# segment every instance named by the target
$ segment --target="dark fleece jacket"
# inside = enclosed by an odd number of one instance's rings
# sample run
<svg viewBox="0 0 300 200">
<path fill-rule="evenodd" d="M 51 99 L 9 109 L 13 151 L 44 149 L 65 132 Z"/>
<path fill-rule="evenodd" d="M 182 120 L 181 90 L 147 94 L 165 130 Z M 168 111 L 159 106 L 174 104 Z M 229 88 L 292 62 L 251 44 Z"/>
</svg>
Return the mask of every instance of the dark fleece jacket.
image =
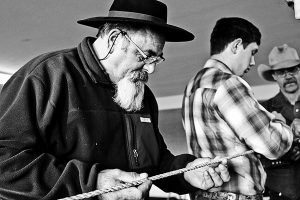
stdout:
<svg viewBox="0 0 300 200">
<path fill-rule="evenodd" d="M 91 191 L 96 189 L 97 175 L 101 170 L 117 168 L 127 171 L 146 172 L 152 175 L 169 171 L 184 167 L 189 162 L 196 158 L 190 155 L 175 156 L 170 153 L 166 146 L 158 128 L 158 110 L 157 103 L 150 89 L 146 85 L 143 109 L 133 113 L 124 111 L 112 100 L 115 92 L 113 85 L 104 71 L 91 46 L 94 38 L 85 38 L 78 47 L 45 54 L 34 58 L 13 75 L 3 88 L 0 99 L 0 199 L 45 199 L 56 199 Z M 182 175 L 178 175 L 154 183 L 164 190 L 183 193 L 191 191 L 192 187 L 185 182 Z"/>
</svg>

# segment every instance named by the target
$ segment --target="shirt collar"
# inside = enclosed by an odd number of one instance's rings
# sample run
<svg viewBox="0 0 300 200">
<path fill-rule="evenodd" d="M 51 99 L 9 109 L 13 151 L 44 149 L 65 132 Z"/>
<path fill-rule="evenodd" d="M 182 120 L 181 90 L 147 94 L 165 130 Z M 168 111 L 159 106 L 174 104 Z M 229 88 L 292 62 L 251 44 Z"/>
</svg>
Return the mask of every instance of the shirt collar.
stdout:
<svg viewBox="0 0 300 200">
<path fill-rule="evenodd" d="M 204 68 L 214 67 L 217 68 L 226 73 L 233 74 L 235 74 L 232 71 L 226 64 L 219 60 L 210 58 L 211 59 L 208 59 L 204 66 Z"/>
</svg>

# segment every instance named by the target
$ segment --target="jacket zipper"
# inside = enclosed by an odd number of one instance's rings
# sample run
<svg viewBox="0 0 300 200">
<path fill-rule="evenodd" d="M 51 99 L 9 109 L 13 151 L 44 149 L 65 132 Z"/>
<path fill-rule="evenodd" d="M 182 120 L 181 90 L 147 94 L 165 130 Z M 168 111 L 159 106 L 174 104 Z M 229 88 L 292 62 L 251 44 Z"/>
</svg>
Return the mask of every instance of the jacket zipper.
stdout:
<svg viewBox="0 0 300 200">
<path fill-rule="evenodd" d="M 139 159 L 138 161 L 139 155 L 137 149 L 137 143 L 135 133 L 133 128 L 133 124 L 131 122 L 129 117 L 125 115 L 124 118 L 125 118 L 126 130 L 127 146 L 128 158 L 130 166 L 130 167 L 134 169 L 134 168 L 139 166 Z"/>
<path fill-rule="evenodd" d="M 133 149 L 133 153 L 135 160 L 136 167 L 137 166 L 139 166 L 138 157 L 139 156 L 137 150 L 138 149 Z"/>
</svg>

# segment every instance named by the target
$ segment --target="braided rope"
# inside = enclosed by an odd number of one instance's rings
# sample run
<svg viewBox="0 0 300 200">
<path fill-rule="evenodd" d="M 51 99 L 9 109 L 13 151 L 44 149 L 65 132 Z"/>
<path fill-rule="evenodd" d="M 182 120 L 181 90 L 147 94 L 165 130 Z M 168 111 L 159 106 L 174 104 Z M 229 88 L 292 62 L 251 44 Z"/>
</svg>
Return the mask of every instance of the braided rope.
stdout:
<svg viewBox="0 0 300 200">
<path fill-rule="evenodd" d="M 201 164 L 192 167 L 184 168 L 183 168 L 169 172 L 153 176 L 143 179 L 114 186 L 110 188 L 102 189 L 80 194 L 74 196 L 63 198 L 57 200 L 79 200 L 88 198 L 96 196 L 107 193 L 124 189 L 135 186 L 137 186 L 143 183 L 147 180 L 149 180 L 153 181 L 157 180 L 176 175 L 186 172 L 194 170 L 207 166 L 214 165 L 220 163 L 225 159 L 230 160 L 237 157 L 244 156 L 255 152 L 252 150 L 250 150 L 243 153 L 235 154 L 235 155 L 223 158 L 217 159 L 213 161 L 209 162 L 205 162 Z"/>
</svg>

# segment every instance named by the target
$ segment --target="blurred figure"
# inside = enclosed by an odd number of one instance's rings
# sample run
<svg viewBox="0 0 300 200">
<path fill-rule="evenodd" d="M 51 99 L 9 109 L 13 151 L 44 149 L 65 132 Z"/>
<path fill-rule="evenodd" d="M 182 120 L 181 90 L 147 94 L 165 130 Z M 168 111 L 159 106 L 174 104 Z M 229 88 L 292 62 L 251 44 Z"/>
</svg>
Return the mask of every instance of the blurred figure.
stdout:
<svg viewBox="0 0 300 200">
<path fill-rule="evenodd" d="M 294 11 L 295 19 L 300 19 L 300 0 L 286 0 L 287 3 L 289 7 L 291 7 Z"/>
<path fill-rule="evenodd" d="M 250 22 L 242 18 L 232 17 L 218 20 L 211 34 L 210 42 L 211 50 L 211 56 L 204 66 L 189 82 L 184 93 L 183 106 L 182 110 L 184 127 L 187 135 L 187 139 L 189 150 L 198 157 L 213 157 L 218 156 L 222 157 L 244 152 L 251 149 L 271 159 L 275 159 L 286 153 L 291 146 L 293 137 L 291 130 L 281 119 L 269 112 L 261 106 L 255 98 L 249 85 L 241 77 L 250 70 L 255 63 L 254 56 L 257 52 L 260 44 L 261 34 L 257 27 Z M 217 188 L 209 190 L 209 192 L 201 190 L 191 195 L 194 199 L 224 199 L 255 200 L 262 199 L 266 177 L 266 174 L 259 159 L 255 154 L 249 155 L 237 158 L 228 163 L 228 167 L 231 177 L 230 181 Z"/>
<path fill-rule="evenodd" d="M 261 103 L 268 111 L 272 112 L 285 120 L 287 125 L 291 126 L 294 133 L 294 142 L 289 152 L 281 158 L 275 161 L 271 161 L 263 157 L 261 159 L 266 170 L 267 176 L 266 186 L 268 189 L 271 200 L 294 200 L 300 198 L 300 145 L 299 141 L 300 121 L 300 117 L 298 113 L 300 108 L 299 105 L 300 102 L 296 103 L 299 99 L 300 95 L 300 61 L 296 49 L 295 49 L 285 44 L 283 45 L 274 47 L 269 54 L 269 65 L 260 64 L 258 68 L 258 74 L 264 79 L 268 81 L 276 81 L 280 89 L 279 93 L 275 96 Z"/>
</svg>

